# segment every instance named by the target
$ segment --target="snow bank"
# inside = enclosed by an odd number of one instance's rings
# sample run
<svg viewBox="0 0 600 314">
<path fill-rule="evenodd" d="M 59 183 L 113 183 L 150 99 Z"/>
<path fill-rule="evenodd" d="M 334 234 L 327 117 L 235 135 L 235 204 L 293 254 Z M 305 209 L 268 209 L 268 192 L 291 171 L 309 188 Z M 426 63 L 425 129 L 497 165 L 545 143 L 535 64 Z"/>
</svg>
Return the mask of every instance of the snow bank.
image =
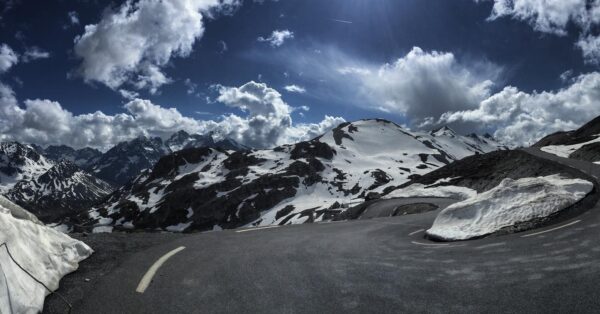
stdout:
<svg viewBox="0 0 600 314">
<path fill-rule="evenodd" d="M 15 204 L 10 201 L 3 196 L 0 195 L 0 206 L 9 212 L 14 218 L 28 220 L 41 225 L 42 223 L 36 216 L 30 213 L 22 207 Z"/>
<path fill-rule="evenodd" d="M 22 267 L 52 290 L 56 290 L 62 277 L 78 268 L 78 262 L 92 254 L 93 250 L 82 242 L 75 240 L 60 232 L 38 223 L 37 218 L 23 209 L 4 198 L 0 198 L 0 244 L 6 243 L 13 257 Z M 49 292 L 41 285 L 28 276 L 10 257 L 6 247 L 2 246 L 0 250 L 0 313 L 36 313 L 41 312 L 45 297 Z"/>
<path fill-rule="evenodd" d="M 580 179 L 570 179 L 564 178 L 559 175 L 554 175 L 543 177 L 518 179 L 520 180 L 504 179 L 497 187 L 460 202 L 454 204 L 441 211 L 435 220 L 432 227 L 426 233 L 431 236 L 448 240 L 464 240 L 489 234 L 509 226 L 539 218 L 546 217 L 563 209 L 583 199 L 593 188 L 593 183 Z"/>
</svg>

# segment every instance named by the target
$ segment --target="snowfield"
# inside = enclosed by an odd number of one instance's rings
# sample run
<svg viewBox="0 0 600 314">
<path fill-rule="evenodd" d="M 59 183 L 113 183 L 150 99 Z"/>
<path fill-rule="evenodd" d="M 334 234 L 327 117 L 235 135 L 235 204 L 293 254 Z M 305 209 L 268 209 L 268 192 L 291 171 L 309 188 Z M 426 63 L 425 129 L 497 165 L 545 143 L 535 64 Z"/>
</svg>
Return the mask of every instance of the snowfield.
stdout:
<svg viewBox="0 0 600 314">
<path fill-rule="evenodd" d="M 463 201 L 453 204 L 441 211 L 434 221 L 433 225 L 426 233 L 431 237 L 447 240 L 464 240 L 487 235 L 508 227 L 535 219 L 547 217 L 574 204 L 584 198 L 593 188 L 593 183 L 580 179 L 568 179 L 558 175 L 533 178 L 525 178 L 517 180 L 505 179 L 495 188 L 473 196 Z"/>
<path fill-rule="evenodd" d="M 29 276 L 9 257 L 8 250 L 19 264 L 32 275 L 46 285 L 49 289 L 56 290 L 62 277 L 78 268 L 78 263 L 92 254 L 93 250 L 83 242 L 75 240 L 62 233 L 40 224 L 34 216 L 23 209 L 0 196 L 0 245 L 6 242 L 7 246 L 0 246 L 0 313 L 38 313 L 42 311 L 45 297 L 50 292 Z"/>
</svg>

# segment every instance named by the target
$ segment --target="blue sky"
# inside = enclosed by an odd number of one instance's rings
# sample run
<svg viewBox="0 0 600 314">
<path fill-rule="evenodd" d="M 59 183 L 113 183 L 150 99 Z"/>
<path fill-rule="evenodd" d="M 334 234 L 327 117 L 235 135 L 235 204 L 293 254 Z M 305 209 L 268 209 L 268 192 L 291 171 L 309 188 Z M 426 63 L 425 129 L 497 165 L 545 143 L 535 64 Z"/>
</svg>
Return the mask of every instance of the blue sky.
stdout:
<svg viewBox="0 0 600 314">
<path fill-rule="evenodd" d="M 0 73 L 4 93 L 2 138 L 47 144 L 64 143 L 75 146 L 105 147 L 140 134 L 163 137 L 179 127 L 194 132 L 213 131 L 257 147 L 267 147 L 316 135 L 341 121 L 375 117 L 387 118 L 413 129 L 429 129 L 447 123 L 461 132 L 489 132 L 512 145 L 526 144 L 555 129 L 575 127 L 590 116 L 600 114 L 595 98 L 598 91 L 595 33 L 595 2 L 587 6 L 584 1 L 566 1 L 376 0 L 294 0 L 264 1 L 174 0 L 165 7 L 159 0 L 113 1 L 45 1 L 1 0 L 0 42 L 18 58 Z M 42 123 L 48 118 L 57 121 L 51 128 Z M 103 116 L 88 116 L 100 110 Z"/>
</svg>

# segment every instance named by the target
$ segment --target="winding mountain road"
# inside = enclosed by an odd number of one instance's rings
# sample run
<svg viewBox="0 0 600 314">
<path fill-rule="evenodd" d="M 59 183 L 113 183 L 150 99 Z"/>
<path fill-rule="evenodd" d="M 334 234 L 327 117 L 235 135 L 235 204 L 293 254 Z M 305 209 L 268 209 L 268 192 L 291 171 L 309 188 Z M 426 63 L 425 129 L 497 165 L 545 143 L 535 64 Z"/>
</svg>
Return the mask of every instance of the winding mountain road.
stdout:
<svg viewBox="0 0 600 314">
<path fill-rule="evenodd" d="M 587 313 L 600 312 L 600 207 L 597 203 L 593 208 L 574 218 L 543 228 L 515 234 L 454 243 L 437 243 L 424 240 L 423 231 L 430 227 L 439 210 L 420 214 L 362 220 L 204 233 L 178 237 L 130 255 L 111 272 L 94 282 L 90 292 L 74 304 L 73 313 L 412 313 L 547 313 L 552 312 Z M 585 162 L 561 158 L 528 148 L 528 153 L 576 168 L 596 178 L 600 178 L 600 166 Z M 156 262 L 167 253 L 171 253 L 156 270 L 143 293 L 138 292 L 140 282 Z"/>
</svg>

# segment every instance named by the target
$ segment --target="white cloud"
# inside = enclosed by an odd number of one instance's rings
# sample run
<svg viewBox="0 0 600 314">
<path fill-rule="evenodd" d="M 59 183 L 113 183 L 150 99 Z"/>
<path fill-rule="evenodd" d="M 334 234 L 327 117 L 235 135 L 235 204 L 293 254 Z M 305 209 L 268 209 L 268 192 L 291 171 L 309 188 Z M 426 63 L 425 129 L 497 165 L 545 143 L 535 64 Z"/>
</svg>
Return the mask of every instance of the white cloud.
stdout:
<svg viewBox="0 0 600 314">
<path fill-rule="evenodd" d="M 459 62 L 452 53 L 439 52 L 435 51 L 426 52 L 415 46 L 408 54 L 394 62 L 370 69 L 362 67 L 347 67 L 337 70 L 343 74 L 350 75 L 358 79 L 359 83 L 357 87 L 364 97 L 369 100 L 369 106 L 385 112 L 406 116 L 415 124 L 421 123 L 432 117 L 436 117 L 447 111 L 473 108 L 490 95 L 493 80 L 498 76 L 500 69 L 490 64 L 482 64 L 478 66 L 466 65 Z"/>
<path fill-rule="evenodd" d="M 274 89 L 269 87 L 265 84 L 251 81 L 239 87 L 227 87 L 219 86 L 218 90 L 220 94 L 216 100 L 231 107 L 239 108 L 249 114 L 243 118 L 233 114 L 228 115 L 211 129 L 215 132 L 234 139 L 249 146 L 258 147 L 267 147 L 309 139 L 321 134 L 345 121 L 343 118 L 327 116 L 319 123 L 301 124 L 293 125 L 291 114 L 297 108 L 292 108 L 282 99 L 282 95 Z M 309 110 L 308 106 L 302 106 L 302 110 Z"/>
<path fill-rule="evenodd" d="M 461 59 L 449 52 L 425 51 L 417 47 L 389 63 L 376 63 L 350 55 L 334 46 L 328 45 L 317 45 L 306 47 L 286 47 L 277 50 L 267 56 L 259 50 L 248 53 L 248 58 L 271 65 L 283 66 L 295 73 L 302 73 L 303 81 L 312 84 L 305 87 L 310 91 L 310 96 L 319 99 L 327 99 L 330 103 L 342 106 L 356 106 L 364 109 L 388 113 L 406 117 L 411 125 L 418 126 L 431 117 L 435 120 L 445 112 L 476 108 L 480 102 L 492 93 L 493 83 L 501 80 L 502 68 L 484 60 Z"/>
<path fill-rule="evenodd" d="M 226 117 L 221 123 L 222 126 L 220 131 L 226 136 L 230 137 L 254 147 L 265 147 L 277 145 L 283 140 L 285 133 L 292 125 L 291 113 L 293 109 L 284 102 L 280 93 L 264 84 L 251 81 L 239 87 L 228 87 L 220 86 L 217 101 L 222 103 L 230 107 L 238 108 L 247 113 L 248 117 L 242 118 L 233 114 Z M 228 127 L 235 126 L 235 128 Z"/>
<path fill-rule="evenodd" d="M 117 9 L 104 14 L 98 24 L 87 25 L 83 34 L 75 38 L 75 53 L 82 61 L 78 71 L 86 82 L 99 82 L 115 90 L 127 83 L 138 89 L 147 89 L 154 94 L 161 85 L 172 82 L 161 69 L 173 58 L 189 56 L 196 41 L 201 38 L 204 32 L 204 18 L 215 11 L 226 11 L 239 4 L 239 0 L 176 0 L 170 1 L 141 0 L 137 1 L 127 1 Z"/>
<path fill-rule="evenodd" d="M 305 140 L 312 139 L 328 131 L 342 123 L 347 121 L 341 117 L 325 116 L 324 120 L 319 123 L 315 124 L 314 123 L 308 124 L 299 124 L 292 128 L 288 130 L 287 135 L 288 140 L 287 141 L 291 143 Z"/>
<path fill-rule="evenodd" d="M 69 21 L 71 24 L 72 25 L 78 25 L 80 23 L 78 13 L 74 11 L 69 11 L 68 14 Z"/>
<path fill-rule="evenodd" d="M 600 22 L 600 1 L 574 0 L 493 0 L 494 3 L 491 14 L 488 20 L 492 21 L 502 17 L 509 17 L 526 22 L 532 26 L 536 31 L 562 36 L 567 35 L 568 29 L 570 25 L 576 26 L 580 33 L 580 39 L 575 45 L 581 49 L 586 62 L 597 65 L 600 63 L 599 59 L 600 55 L 600 46 L 598 37 L 591 34 L 592 29 L 596 28 Z M 478 3 L 482 0 L 474 0 Z"/>
<path fill-rule="evenodd" d="M 0 73 L 6 72 L 7 71 L 18 62 L 18 56 L 9 46 L 5 44 L 1 44 L 0 47 Z"/>
<path fill-rule="evenodd" d="M 589 35 L 580 38 L 576 44 L 576 45 L 582 52 L 584 59 L 587 63 L 596 65 L 600 65 L 600 37 Z"/>
<path fill-rule="evenodd" d="M 288 30 L 274 30 L 270 36 L 266 38 L 262 37 L 258 37 L 258 41 L 261 42 L 265 42 L 269 43 L 272 47 L 278 47 L 282 46 L 285 42 L 286 40 L 295 38 L 294 37 L 294 33 Z"/>
<path fill-rule="evenodd" d="M 565 72 L 561 79 L 570 86 L 554 91 L 528 93 L 511 86 L 498 89 L 502 72 L 499 67 L 485 62 L 461 59 L 448 52 L 426 52 L 416 47 L 407 54 L 388 64 L 373 64 L 345 54 L 331 47 L 319 47 L 320 54 L 313 53 L 314 49 L 309 47 L 301 51 L 294 49 L 283 49 L 265 59 L 258 55 L 252 56 L 265 62 L 281 62 L 294 71 L 305 71 L 304 79 L 321 83 L 310 86 L 311 96 L 334 100 L 342 104 L 349 104 L 367 109 L 384 111 L 401 116 L 405 116 L 409 127 L 429 129 L 444 124 L 449 124 L 461 132 L 489 132 L 508 144 L 518 145 L 532 143 L 553 132 L 577 128 L 594 116 L 600 115 L 600 73 L 596 72 L 574 77 L 572 71 Z"/>
<path fill-rule="evenodd" d="M 344 119 L 340 118 L 326 117 L 324 121 L 316 124 L 292 124 L 291 114 L 293 110 L 281 97 L 279 93 L 265 84 L 250 82 L 238 87 L 230 87 L 218 86 L 218 101 L 230 107 L 238 108 L 244 112 L 244 116 L 233 114 L 226 115 L 217 120 L 200 120 L 185 116 L 174 108 L 166 108 L 155 104 L 148 100 L 134 99 L 124 105 L 125 112 L 113 115 L 107 115 L 99 111 L 92 113 L 76 115 L 65 109 L 57 102 L 43 99 L 27 100 L 20 106 L 11 88 L 0 82 L 0 141 L 16 140 L 22 142 L 42 145 L 63 144 L 78 148 L 87 146 L 105 150 L 122 141 L 131 139 L 140 135 L 167 137 L 180 130 L 185 130 L 192 133 L 202 133 L 215 132 L 218 137 L 230 137 L 243 144 L 260 148 L 273 146 L 314 137 L 317 132 L 326 131 Z M 121 90 L 125 95 L 129 91 Z"/>
<path fill-rule="evenodd" d="M 594 13 L 597 9 L 598 3 L 590 3 L 590 9 L 586 8 L 586 0 L 494 0 L 494 3 L 491 15 L 488 19 L 493 20 L 507 16 L 512 16 L 513 18 L 527 22 L 536 30 L 542 32 L 560 35 L 566 35 L 566 29 L 569 23 L 572 22 L 585 27 L 598 20 Z"/>
<path fill-rule="evenodd" d="M 222 54 L 226 53 L 228 50 L 228 46 L 226 42 L 222 40 L 221 39 L 218 43 L 219 49 L 218 53 Z"/>
<path fill-rule="evenodd" d="M 34 46 L 35 47 L 28 48 L 25 52 L 22 57 L 23 62 L 27 63 L 28 62 L 40 59 L 45 59 L 50 57 L 50 53 L 39 48 Z"/>
<path fill-rule="evenodd" d="M 198 93 L 197 92 L 198 85 L 192 81 L 188 78 L 187 77 L 184 81 L 184 85 L 185 85 L 187 89 L 186 91 L 188 95 L 192 95 L 199 96 L 201 95 Z"/>
<path fill-rule="evenodd" d="M 525 145 L 535 142 L 544 136 L 557 131 L 575 129 L 588 121 L 592 117 L 600 115 L 600 73 L 596 72 L 577 77 L 571 86 L 552 92 L 539 92 L 527 93 L 510 86 L 482 101 L 476 109 L 450 112 L 441 116 L 440 123 L 468 123 L 495 129 L 495 136 L 504 142 L 519 145 Z"/>
<path fill-rule="evenodd" d="M 118 91 L 122 97 L 126 99 L 131 100 L 135 99 L 139 97 L 139 93 L 137 93 L 137 92 L 124 89 L 119 89 Z"/>
<path fill-rule="evenodd" d="M 306 89 L 303 87 L 296 85 L 289 85 L 284 87 L 285 90 L 291 93 L 298 93 L 302 94 L 306 93 Z"/>
</svg>

